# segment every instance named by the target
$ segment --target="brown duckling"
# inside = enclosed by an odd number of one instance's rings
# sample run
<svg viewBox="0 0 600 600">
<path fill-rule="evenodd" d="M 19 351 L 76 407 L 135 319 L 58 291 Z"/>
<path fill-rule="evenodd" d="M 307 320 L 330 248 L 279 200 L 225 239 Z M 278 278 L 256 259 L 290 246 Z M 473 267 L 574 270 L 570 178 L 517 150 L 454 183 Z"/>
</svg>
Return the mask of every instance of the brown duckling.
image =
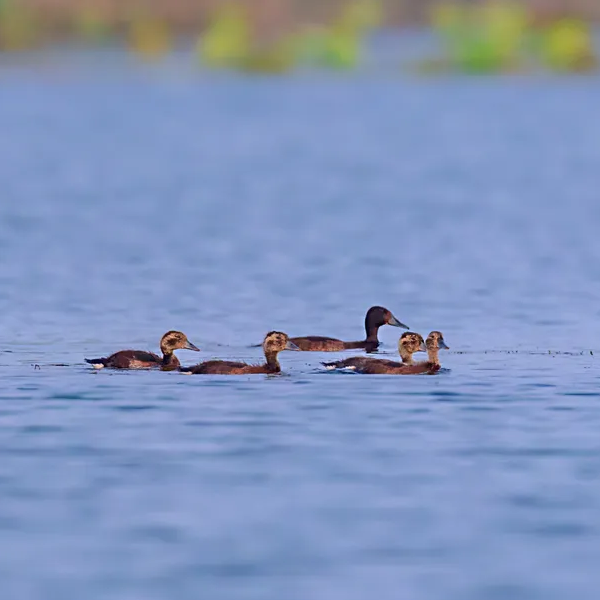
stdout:
<svg viewBox="0 0 600 600">
<path fill-rule="evenodd" d="M 442 332 L 436 331 L 432 331 L 428 336 L 426 340 L 426 345 L 428 357 L 428 361 L 422 365 L 427 367 L 426 371 L 422 372 L 435 373 L 442 367 L 439 360 L 439 349 L 449 349 L 444 340 Z"/>
<path fill-rule="evenodd" d="M 351 369 L 357 372 L 373 374 L 394 373 L 400 370 L 403 372 L 409 367 L 414 365 L 413 358 L 413 354 L 417 352 L 426 352 L 425 342 L 420 334 L 411 332 L 406 332 L 399 338 L 398 346 L 399 353 L 402 359 L 401 363 L 389 360 L 366 357 L 353 357 L 343 360 L 335 362 L 323 362 L 322 364 L 328 369 Z"/>
<path fill-rule="evenodd" d="M 362 341 L 346 342 L 333 338 L 317 336 L 295 337 L 290 340 L 303 351 L 339 351 L 347 349 L 366 349 L 368 353 L 375 350 L 379 347 L 378 332 L 379 328 L 383 325 L 389 325 L 408 329 L 408 326 L 400 322 L 388 309 L 378 306 L 373 306 L 368 311 L 365 318 L 365 323 L 366 339 Z"/>
<path fill-rule="evenodd" d="M 184 333 L 177 331 L 169 331 L 161 338 L 160 347 L 163 356 L 161 357 L 151 352 L 135 350 L 124 350 L 115 353 L 106 358 L 88 359 L 84 360 L 97 369 L 105 368 L 122 369 L 143 369 L 155 367 L 159 367 L 165 370 L 172 370 L 177 369 L 180 365 L 178 358 L 174 355 L 174 351 L 178 349 L 185 349 L 195 351 L 200 351 L 197 347 L 189 341 Z"/>
<path fill-rule="evenodd" d="M 231 375 L 256 374 L 276 374 L 281 372 L 281 368 L 278 360 L 278 353 L 285 350 L 300 350 L 289 338 L 287 334 L 281 332 L 273 331 L 268 333 L 265 337 L 262 345 L 266 360 L 265 364 L 259 365 L 253 365 L 241 362 L 237 362 L 218 360 L 206 361 L 191 367 L 180 368 L 180 371 L 189 374 L 208 374 Z"/>
<path fill-rule="evenodd" d="M 441 366 L 439 360 L 438 354 L 440 349 L 449 349 L 444 340 L 441 332 L 437 331 L 432 331 L 428 336 L 426 340 L 425 345 L 429 360 L 420 362 L 408 364 L 401 369 L 391 370 L 384 370 L 374 371 L 362 370 L 359 372 L 368 373 L 413 374 L 433 374 L 440 370 Z"/>
</svg>

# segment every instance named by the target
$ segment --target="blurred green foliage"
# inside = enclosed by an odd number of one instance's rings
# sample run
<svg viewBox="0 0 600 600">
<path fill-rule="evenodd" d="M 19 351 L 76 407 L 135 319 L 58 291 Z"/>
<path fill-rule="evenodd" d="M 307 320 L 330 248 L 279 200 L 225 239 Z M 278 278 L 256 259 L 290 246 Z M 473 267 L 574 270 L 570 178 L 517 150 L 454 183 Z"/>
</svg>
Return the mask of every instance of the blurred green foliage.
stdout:
<svg viewBox="0 0 600 600">
<path fill-rule="evenodd" d="M 366 35 L 382 23 L 382 10 L 381 3 L 374 0 L 357 0 L 346 5 L 338 19 L 328 28 L 322 28 L 318 34 L 310 33 L 300 37 L 298 52 L 299 58 L 312 65 L 328 68 L 339 69 L 353 69 L 359 64 L 362 54 L 363 40 Z"/>
<path fill-rule="evenodd" d="M 296 39 L 296 56 L 299 63 L 316 67 L 336 69 L 351 69 L 357 66 L 361 51 L 361 38 L 354 32 L 337 25 L 328 29 L 324 28 L 300 34 Z"/>
<path fill-rule="evenodd" d="M 231 4 L 220 8 L 214 13 L 208 28 L 201 37 L 198 43 L 198 52 L 205 64 L 214 68 L 235 67 L 241 64 L 249 55 L 252 47 L 252 35 L 248 16 L 244 8 L 240 5 Z"/>
<path fill-rule="evenodd" d="M 251 73 L 258 73 L 273 74 L 289 72 L 295 65 L 295 55 L 293 47 L 289 43 L 284 41 L 270 46 L 254 48 L 245 56 L 242 58 L 236 66 L 239 70 Z"/>
<path fill-rule="evenodd" d="M 442 42 L 443 52 L 439 56 L 418 63 L 419 70 L 431 73 L 452 71 L 479 74 L 549 70 L 559 72 L 581 72 L 597 68 L 598 64 L 591 26 L 584 21 L 571 17 L 557 17 L 540 21 L 535 13 L 517 0 L 482 0 L 475 2 L 444 0 L 432 8 L 430 23 Z M 278 30 L 277 26 L 260 37 L 254 14 L 244 0 L 232 0 L 227 3 L 218 3 L 206 28 L 198 37 L 195 53 L 202 64 L 214 69 L 232 69 L 254 73 L 285 73 L 299 66 L 350 71 L 362 63 L 365 37 L 381 26 L 384 20 L 381 0 L 348 0 L 336 18 L 327 25 Z M 130 51 L 148 60 L 156 60 L 172 49 L 173 41 L 169 23 L 140 4 L 134 13 L 121 15 L 121 21 L 108 18 L 92 0 L 82 0 L 71 14 L 68 29 L 83 41 L 93 43 L 124 34 Z M 55 35 L 52 23 L 46 22 L 22 0 L 0 0 L 0 50 L 18 51 L 34 47 Z"/>
<path fill-rule="evenodd" d="M 556 71 L 574 72 L 591 70 L 597 67 L 598 61 L 594 51 L 592 35 L 589 25 L 579 20 L 573 19 L 562 19 L 550 25 L 542 34 L 540 47 L 542 59 L 545 65 Z"/>
<path fill-rule="evenodd" d="M 582 70 L 594 67 L 596 63 L 590 26 L 583 21 L 572 18 L 561 18 L 542 26 L 536 24 L 532 14 L 520 3 L 508 0 L 490 0 L 474 5 L 452 2 L 442 2 L 434 7 L 431 18 L 433 28 L 444 42 L 445 56 L 425 63 L 425 67 L 436 65 L 438 70 L 456 70 L 468 73 L 495 73 L 536 68 L 547 68 L 560 71 Z"/>
<path fill-rule="evenodd" d="M 213 68 L 233 68 L 250 71 L 273 72 L 285 72 L 300 64 L 337 69 L 350 69 L 356 67 L 360 59 L 364 34 L 381 22 L 381 5 L 375 0 L 361 0 L 348 4 L 342 12 L 338 20 L 329 27 L 302 31 L 266 45 L 260 43 L 254 38 L 248 13 L 241 5 L 226 5 L 216 11 L 207 29 L 202 35 L 198 44 L 198 52 L 205 64 Z"/>
</svg>

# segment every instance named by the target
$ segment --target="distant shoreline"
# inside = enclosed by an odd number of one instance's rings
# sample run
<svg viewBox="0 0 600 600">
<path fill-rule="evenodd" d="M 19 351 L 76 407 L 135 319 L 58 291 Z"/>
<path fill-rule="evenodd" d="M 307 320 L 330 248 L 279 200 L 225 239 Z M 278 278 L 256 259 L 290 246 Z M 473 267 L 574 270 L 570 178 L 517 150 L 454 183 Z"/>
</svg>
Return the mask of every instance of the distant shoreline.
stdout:
<svg viewBox="0 0 600 600">
<path fill-rule="evenodd" d="M 142 17 L 149 17 L 163 21 L 176 34 L 194 34 L 205 29 L 214 10 L 227 4 L 225 0 L 11 0 L 18 8 L 30 9 L 51 37 L 68 36 L 75 22 L 83 18 L 84 11 L 101 21 L 116 33 L 127 28 L 132 20 Z M 304 25 L 319 25 L 331 23 L 350 0 L 244 0 L 230 3 L 245 6 L 259 37 L 277 37 Z M 383 24 L 388 27 L 414 26 L 427 23 L 430 8 L 438 2 L 434 0 L 380 0 L 384 15 Z M 576 16 L 590 20 L 600 22 L 600 2 L 596 0 L 523 0 L 523 4 L 529 7 L 541 18 L 565 15 Z"/>
</svg>

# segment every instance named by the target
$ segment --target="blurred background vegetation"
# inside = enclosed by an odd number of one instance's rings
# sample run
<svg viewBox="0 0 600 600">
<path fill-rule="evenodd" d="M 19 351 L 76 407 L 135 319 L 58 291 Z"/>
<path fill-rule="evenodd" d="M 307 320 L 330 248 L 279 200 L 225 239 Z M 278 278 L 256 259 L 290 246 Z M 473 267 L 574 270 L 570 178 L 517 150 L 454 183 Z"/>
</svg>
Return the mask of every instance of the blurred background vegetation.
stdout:
<svg viewBox="0 0 600 600">
<path fill-rule="evenodd" d="M 456 72 L 483 73 L 530 72 L 534 71 L 581 72 L 595 70 L 599 64 L 594 43 L 594 27 L 600 20 L 600 0 L 484 0 L 476 1 L 396 0 L 131 0 L 0 0 L 0 49 L 3 53 L 42 50 L 52 44 L 123 45 L 146 60 L 159 60 L 175 48 L 189 48 L 191 58 L 204 67 L 264 73 L 284 73 L 300 67 L 335 69 L 353 69 L 361 66 L 366 38 L 382 30 L 430 27 L 439 42 L 431 54 L 413 65 L 421 73 Z"/>
</svg>

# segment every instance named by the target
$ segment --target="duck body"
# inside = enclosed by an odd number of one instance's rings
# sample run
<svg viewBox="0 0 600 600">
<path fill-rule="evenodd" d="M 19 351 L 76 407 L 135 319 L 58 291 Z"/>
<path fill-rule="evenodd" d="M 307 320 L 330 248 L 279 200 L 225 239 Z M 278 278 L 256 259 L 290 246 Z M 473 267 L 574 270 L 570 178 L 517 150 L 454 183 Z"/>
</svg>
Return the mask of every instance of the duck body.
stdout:
<svg viewBox="0 0 600 600">
<path fill-rule="evenodd" d="M 428 361 L 424 361 L 409 365 L 401 363 L 394 363 L 387 365 L 370 365 L 359 372 L 369 374 L 391 374 L 400 375 L 431 374 L 435 373 L 441 367 L 430 364 Z"/>
<path fill-rule="evenodd" d="M 368 369 L 370 364 L 378 364 L 382 365 L 386 364 L 391 366 L 404 364 L 402 363 L 398 363 L 394 361 L 381 359 L 377 359 L 366 357 L 355 356 L 353 357 L 338 361 L 332 362 L 323 362 L 322 364 L 331 370 L 336 369 L 349 369 L 361 372 L 366 369 Z"/>
<path fill-rule="evenodd" d="M 311 351 L 332 352 L 350 349 L 364 349 L 368 352 L 373 352 L 379 347 L 378 332 L 380 327 L 384 325 L 389 325 L 408 329 L 408 327 L 399 321 L 388 309 L 378 306 L 373 306 L 367 312 L 365 319 L 365 330 L 366 336 L 365 340 L 345 342 L 335 338 L 316 336 L 292 337 L 291 340 L 301 351 Z"/>
<path fill-rule="evenodd" d="M 391 360 L 382 360 L 375 358 L 369 358 L 362 356 L 355 356 L 333 363 L 323 363 L 323 365 L 329 369 L 348 369 L 359 373 L 380 374 L 398 372 L 404 372 L 409 365 Z"/>
<path fill-rule="evenodd" d="M 184 367 L 179 369 L 182 373 L 201 375 L 207 374 L 222 375 L 276 374 L 281 373 L 281 369 L 278 359 L 279 352 L 286 350 L 297 350 L 299 349 L 290 339 L 285 333 L 273 331 L 266 335 L 262 345 L 266 361 L 263 365 L 254 365 L 242 362 L 216 360 L 206 361 L 191 367 Z"/>
<path fill-rule="evenodd" d="M 301 351 L 311 351 L 332 352 L 350 349 L 365 349 L 369 352 L 375 351 L 379 345 L 379 341 L 368 340 L 352 342 L 346 342 L 333 338 L 318 336 L 307 336 L 303 337 L 291 338 L 291 341 L 298 346 Z"/>
<path fill-rule="evenodd" d="M 123 350 L 115 353 L 109 356 L 95 359 L 85 359 L 86 362 L 90 364 L 96 369 L 108 368 L 117 369 L 139 369 L 160 368 L 163 370 L 177 370 L 180 366 L 180 362 L 173 352 L 178 349 L 186 349 L 196 351 L 200 350 L 190 342 L 182 332 L 174 331 L 169 331 L 162 338 L 160 344 L 162 354 L 162 358 L 156 354 L 147 351 L 137 350 Z"/>
<path fill-rule="evenodd" d="M 277 374 L 281 372 L 281 368 L 279 364 L 273 365 L 266 363 L 262 365 L 253 365 L 241 362 L 215 360 L 204 362 L 189 368 L 184 367 L 180 369 L 183 373 L 196 374 L 235 375 L 254 374 Z"/>
<path fill-rule="evenodd" d="M 360 366 L 355 369 L 357 372 L 365 374 L 391 374 L 400 375 L 413 374 L 412 369 L 417 365 L 409 365 L 399 362 L 371 359 L 371 361 Z"/>
<path fill-rule="evenodd" d="M 387 374 L 400 375 L 435 374 L 440 370 L 439 349 L 449 349 L 440 331 L 432 331 L 424 342 L 422 337 L 418 334 L 407 332 L 402 335 L 399 342 L 399 351 L 403 359 L 401 363 L 392 361 L 362 357 L 353 357 L 345 360 L 332 363 L 322 363 L 329 369 L 351 369 L 364 374 Z M 418 351 L 426 351 L 428 355 L 428 360 L 414 363 L 411 356 Z"/>
<path fill-rule="evenodd" d="M 122 350 L 109 356 L 96 359 L 85 359 L 85 361 L 93 366 L 97 369 L 105 368 L 122 369 L 143 369 L 161 366 L 162 361 L 161 357 L 151 352 L 135 350 Z M 176 360 L 178 358 L 172 357 Z"/>
</svg>

